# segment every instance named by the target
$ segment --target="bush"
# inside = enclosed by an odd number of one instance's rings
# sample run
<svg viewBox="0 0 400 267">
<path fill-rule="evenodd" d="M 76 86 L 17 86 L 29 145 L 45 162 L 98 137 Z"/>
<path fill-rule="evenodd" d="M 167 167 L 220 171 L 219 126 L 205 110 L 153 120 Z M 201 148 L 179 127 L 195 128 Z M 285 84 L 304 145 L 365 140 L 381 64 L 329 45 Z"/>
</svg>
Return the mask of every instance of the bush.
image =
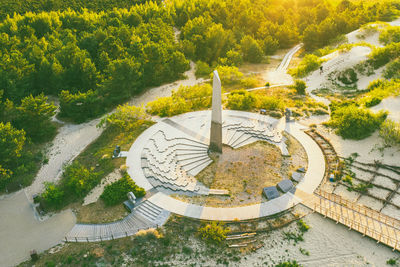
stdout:
<svg viewBox="0 0 400 267">
<path fill-rule="evenodd" d="M 148 103 L 146 107 L 147 112 L 153 115 L 157 115 L 161 117 L 177 115 L 183 113 L 190 111 L 198 110 L 208 108 L 211 106 L 211 98 L 212 90 L 211 85 L 207 84 L 202 85 L 188 86 L 183 86 L 179 87 L 177 91 L 172 91 L 172 96 L 168 97 L 163 97 L 159 98 L 154 101 Z"/>
<path fill-rule="evenodd" d="M 331 105 L 331 120 L 324 124 L 336 129 L 336 134 L 340 135 L 345 139 L 354 139 L 358 140 L 363 139 L 371 135 L 375 130 L 379 128 L 382 123 L 386 118 L 388 112 L 380 112 L 375 114 L 368 109 L 359 107 L 354 104 L 350 103 L 351 104 L 346 103 L 343 105 Z"/>
<path fill-rule="evenodd" d="M 291 87 L 295 89 L 297 94 L 301 95 L 305 95 L 306 93 L 306 83 L 304 81 L 300 80 L 295 80 L 295 84 Z"/>
<path fill-rule="evenodd" d="M 372 97 L 368 97 L 364 99 L 364 103 L 367 108 L 372 107 L 378 105 L 382 100 L 382 98 L 380 97 L 374 96 L 370 96 Z"/>
<path fill-rule="evenodd" d="M 298 222 L 297 220 L 297 224 L 299 228 L 299 229 L 302 233 L 307 232 L 309 230 L 310 226 L 306 224 L 303 220 L 299 220 Z"/>
<path fill-rule="evenodd" d="M 311 72 L 317 70 L 324 61 L 318 57 L 314 55 L 310 54 L 307 54 L 302 60 L 296 68 L 289 69 L 289 74 L 297 78 L 301 78 L 306 76 L 307 75 Z"/>
<path fill-rule="evenodd" d="M 196 64 L 196 69 L 195 73 L 196 77 L 208 77 L 213 70 L 208 64 L 202 61 L 197 61 Z"/>
<path fill-rule="evenodd" d="M 295 260 L 292 261 L 282 262 L 274 266 L 277 267 L 300 267 L 303 265 L 299 265 Z"/>
<path fill-rule="evenodd" d="M 284 107 L 283 103 L 280 98 L 275 97 L 271 96 L 260 95 L 256 95 L 257 102 L 256 103 L 256 107 L 262 109 L 268 110 L 283 111 Z"/>
<path fill-rule="evenodd" d="M 391 43 L 396 43 L 400 42 L 400 28 L 397 26 L 388 26 L 384 28 L 380 34 L 379 39 L 380 42 L 385 44 L 386 45 L 387 45 Z"/>
<path fill-rule="evenodd" d="M 392 60 L 400 56 L 400 43 L 393 43 L 383 47 L 374 49 L 368 56 L 368 58 L 367 63 L 371 65 L 376 69 L 383 66 Z"/>
<path fill-rule="evenodd" d="M 148 112 L 153 115 L 157 115 L 161 117 L 168 117 L 183 113 L 190 111 L 190 105 L 183 98 L 161 97 L 153 101 L 148 103 L 146 107 L 147 112 Z"/>
<path fill-rule="evenodd" d="M 356 83 L 358 80 L 357 74 L 354 69 L 350 68 L 346 70 L 339 73 L 337 77 L 339 81 L 346 85 L 350 85 Z"/>
<path fill-rule="evenodd" d="M 129 131 L 134 129 L 140 126 L 146 121 L 150 119 L 150 118 L 142 107 L 131 106 L 127 104 L 118 106 L 116 111 L 110 115 L 106 116 L 100 123 L 101 126 L 105 125 L 108 126 L 115 127 L 123 131 Z"/>
<path fill-rule="evenodd" d="M 198 229 L 198 233 L 202 239 L 203 239 L 209 242 L 219 243 L 226 239 L 226 235 L 230 232 L 230 229 L 226 227 L 223 226 L 225 225 L 221 222 L 214 221 L 210 222 L 212 223 L 206 224 L 202 227 Z"/>
<path fill-rule="evenodd" d="M 69 195 L 74 196 L 83 197 L 93 188 L 99 183 L 101 178 L 100 173 L 93 172 L 92 170 L 88 170 L 86 167 L 75 161 L 65 169 L 63 176 L 63 182 L 62 186 L 65 186 L 65 188 L 69 194 Z"/>
<path fill-rule="evenodd" d="M 387 79 L 400 79 L 400 58 L 398 58 L 389 63 L 384 71 L 384 77 Z"/>
<path fill-rule="evenodd" d="M 235 110 L 250 110 L 254 108 L 256 103 L 256 98 L 254 94 L 244 90 L 233 90 L 228 96 L 227 101 L 227 105 L 226 103 L 227 108 Z"/>
<path fill-rule="evenodd" d="M 45 190 L 41 195 L 41 199 L 44 203 L 45 206 L 52 208 L 57 208 L 61 207 L 64 200 L 64 193 L 61 188 L 53 183 L 47 183 L 46 181 L 45 186 Z"/>
<path fill-rule="evenodd" d="M 115 182 L 111 184 L 106 186 L 103 192 L 100 197 L 104 202 L 108 206 L 119 204 L 127 198 L 127 193 L 132 192 L 138 198 L 145 196 L 145 190 L 142 188 L 136 185 L 134 181 L 130 178 L 129 174 L 125 173 L 122 178 Z"/>
<path fill-rule="evenodd" d="M 212 93 L 212 88 L 210 84 L 200 84 L 202 85 L 186 86 L 180 86 L 177 91 L 172 91 L 172 98 L 182 98 L 186 100 L 190 106 L 190 110 L 197 110 L 206 109 L 210 107 L 211 107 Z"/>
<path fill-rule="evenodd" d="M 259 81 L 254 77 L 247 77 L 245 78 L 241 80 L 240 79 L 240 83 L 242 87 L 247 89 L 250 88 L 254 88 L 258 86 L 259 85 Z"/>
<path fill-rule="evenodd" d="M 241 53 L 237 51 L 233 50 L 231 50 L 227 52 L 226 57 L 227 61 L 225 62 L 230 66 L 239 66 L 243 63 L 243 59 Z"/>
<path fill-rule="evenodd" d="M 243 73 L 239 71 L 237 67 L 231 66 L 218 66 L 216 69 L 220 78 L 222 86 L 226 86 L 239 84 L 243 77 Z M 213 73 L 211 73 L 210 75 L 211 81 L 213 78 Z"/>
<path fill-rule="evenodd" d="M 397 123 L 391 120 L 387 119 L 386 121 L 382 123 L 379 134 L 380 136 L 383 140 L 386 146 L 396 146 L 400 145 L 400 123 Z"/>
</svg>

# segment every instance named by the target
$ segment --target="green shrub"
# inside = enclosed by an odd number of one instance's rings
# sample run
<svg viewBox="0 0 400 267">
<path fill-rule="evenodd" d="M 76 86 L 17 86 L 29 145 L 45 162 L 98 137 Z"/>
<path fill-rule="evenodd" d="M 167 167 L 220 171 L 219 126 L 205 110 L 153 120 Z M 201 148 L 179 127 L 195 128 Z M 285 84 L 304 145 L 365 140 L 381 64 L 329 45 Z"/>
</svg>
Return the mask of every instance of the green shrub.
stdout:
<svg viewBox="0 0 400 267">
<path fill-rule="evenodd" d="M 227 105 L 226 103 L 227 108 L 235 110 L 250 110 L 254 108 L 257 100 L 253 93 L 243 90 L 233 90 L 228 96 L 227 101 Z"/>
<path fill-rule="evenodd" d="M 291 87 L 295 89 L 297 94 L 301 95 L 305 95 L 306 93 L 306 87 L 307 87 L 305 82 L 301 80 L 295 80 L 295 84 Z"/>
<path fill-rule="evenodd" d="M 318 57 L 314 55 L 310 54 L 307 54 L 302 60 L 296 68 L 289 69 L 289 74 L 297 78 L 301 78 L 304 77 L 311 72 L 317 70 L 324 61 Z"/>
<path fill-rule="evenodd" d="M 396 146 L 400 145 L 400 123 L 387 119 L 386 121 L 382 123 L 379 133 L 380 136 L 383 140 L 386 146 Z"/>
<path fill-rule="evenodd" d="M 221 222 L 213 221 L 211 223 L 203 225 L 204 226 L 198 229 L 198 233 L 202 239 L 207 240 L 205 241 L 219 243 L 226 239 L 226 235 L 230 232 L 230 229 L 224 226 L 225 225 Z"/>
<path fill-rule="evenodd" d="M 100 173 L 93 172 L 93 171 L 86 168 L 86 167 L 75 161 L 64 170 L 63 179 L 63 185 L 69 194 L 73 196 L 82 197 L 84 196 L 93 188 L 99 183 L 101 178 Z"/>
<path fill-rule="evenodd" d="M 385 70 L 384 71 L 384 77 L 387 79 L 400 79 L 400 57 L 391 62 L 387 65 Z"/>
<path fill-rule="evenodd" d="M 172 92 L 172 98 L 182 98 L 186 100 L 190 106 L 190 110 L 197 110 L 206 109 L 212 106 L 211 105 L 212 88 L 210 84 L 206 83 L 207 84 L 203 84 L 191 86 L 180 86 L 177 90 Z"/>
<path fill-rule="evenodd" d="M 148 103 L 146 107 L 147 112 L 148 112 L 153 115 L 157 115 L 161 117 L 172 116 L 190 111 L 190 107 L 188 103 L 183 98 L 161 97 L 153 101 Z"/>
<path fill-rule="evenodd" d="M 331 112 L 332 110 L 330 121 L 324 124 L 336 129 L 336 134 L 340 135 L 345 139 L 354 139 L 358 140 L 363 139 L 371 135 L 374 131 L 378 129 L 382 123 L 386 118 L 388 112 L 380 112 L 375 114 L 368 109 L 359 107 L 354 104 L 350 103 L 351 104 L 346 103 L 342 106 L 335 104 L 331 105 Z"/>
<path fill-rule="evenodd" d="M 310 226 L 306 224 L 303 220 L 299 220 L 298 222 L 297 220 L 297 224 L 299 228 L 299 229 L 302 233 L 307 232 L 309 230 Z"/>
<path fill-rule="evenodd" d="M 368 86 L 367 89 L 369 91 L 371 91 L 377 88 L 382 87 L 385 83 L 386 82 L 382 79 L 376 79 L 378 80 L 371 81 Z"/>
<path fill-rule="evenodd" d="M 100 123 L 101 126 L 105 125 L 106 126 L 116 127 L 122 131 L 129 131 L 138 127 L 146 121 L 150 119 L 145 110 L 141 107 L 131 106 L 126 104 L 118 106 L 116 112 L 113 113 L 105 117 Z"/>
<path fill-rule="evenodd" d="M 367 63 L 370 64 L 376 69 L 383 66 L 392 60 L 400 56 L 400 43 L 393 43 L 384 47 L 373 49 L 373 50 L 368 56 L 368 58 Z"/>
<path fill-rule="evenodd" d="M 128 192 L 132 192 L 138 198 L 145 196 L 145 190 L 142 188 L 136 185 L 134 181 L 130 178 L 129 174 L 125 173 L 122 178 L 115 182 L 105 187 L 103 192 L 100 197 L 106 205 L 110 206 L 118 204 L 125 200 Z"/>
<path fill-rule="evenodd" d="M 353 179 L 350 175 L 346 175 L 343 179 L 343 181 L 349 184 L 349 185 L 353 185 Z"/>
<path fill-rule="evenodd" d="M 255 95 L 256 97 L 256 107 L 261 109 L 270 110 L 283 111 L 284 107 L 283 103 L 280 98 L 275 97 L 271 96 L 261 95 Z"/>
<path fill-rule="evenodd" d="M 280 264 L 275 265 L 275 267 L 300 267 L 303 265 L 300 265 L 296 262 L 298 261 L 293 260 L 293 261 L 284 262 L 278 263 Z"/>
<path fill-rule="evenodd" d="M 217 66 L 216 70 L 218 71 L 218 74 L 220 78 L 222 86 L 226 86 L 235 85 L 239 84 L 243 77 L 243 73 L 239 71 L 237 67 L 233 66 Z M 213 78 L 213 73 L 211 73 L 210 75 L 211 81 Z"/>
<path fill-rule="evenodd" d="M 207 77 L 212 73 L 213 69 L 206 63 L 202 61 L 197 61 L 196 64 L 196 68 L 195 73 L 196 77 Z"/>
<path fill-rule="evenodd" d="M 247 77 L 245 78 L 241 80 L 240 79 L 240 83 L 242 87 L 247 89 L 252 88 L 254 88 L 258 86 L 259 82 L 255 77 Z"/>
<path fill-rule="evenodd" d="M 43 193 L 41 194 L 41 198 L 44 203 L 45 206 L 52 208 L 57 208 L 61 207 L 64 200 L 64 193 L 61 188 L 53 183 L 47 183 L 46 181 L 45 185 L 45 189 Z"/>
<path fill-rule="evenodd" d="M 231 50 L 227 52 L 226 57 L 227 61 L 225 62 L 230 66 L 239 66 L 243 63 L 243 59 L 241 53 L 237 51 L 233 50 Z"/>
<path fill-rule="evenodd" d="M 350 68 L 346 70 L 339 73 L 337 77 L 339 81 L 346 85 L 350 85 L 356 83 L 358 80 L 357 74 L 354 69 Z"/>
<path fill-rule="evenodd" d="M 203 85 L 187 86 L 183 86 L 179 87 L 177 91 L 173 91 L 171 97 L 162 97 L 148 103 L 146 107 L 147 112 L 153 115 L 157 115 L 161 117 L 171 116 L 191 111 L 199 110 L 209 108 L 211 105 L 211 98 L 212 90 L 211 85 L 207 84 L 201 84 Z"/>
<path fill-rule="evenodd" d="M 365 103 L 364 101 L 365 106 L 369 108 L 370 107 L 372 107 L 377 105 L 382 101 L 382 97 L 372 96 L 370 97 L 365 98 Z"/>
<path fill-rule="evenodd" d="M 355 186 L 353 186 L 347 189 L 350 191 L 354 191 L 352 190 L 362 193 L 366 193 L 368 190 L 369 189 L 373 187 L 373 185 L 368 183 L 369 184 L 365 183 L 362 183 L 358 184 Z"/>
<path fill-rule="evenodd" d="M 379 37 L 379 41 L 384 44 L 387 45 L 391 43 L 396 43 L 400 42 L 400 28 L 397 26 L 386 26 L 381 32 Z"/>
<path fill-rule="evenodd" d="M 386 264 L 388 265 L 395 266 L 397 263 L 397 259 L 396 258 L 392 258 L 388 260 L 387 260 Z"/>
</svg>

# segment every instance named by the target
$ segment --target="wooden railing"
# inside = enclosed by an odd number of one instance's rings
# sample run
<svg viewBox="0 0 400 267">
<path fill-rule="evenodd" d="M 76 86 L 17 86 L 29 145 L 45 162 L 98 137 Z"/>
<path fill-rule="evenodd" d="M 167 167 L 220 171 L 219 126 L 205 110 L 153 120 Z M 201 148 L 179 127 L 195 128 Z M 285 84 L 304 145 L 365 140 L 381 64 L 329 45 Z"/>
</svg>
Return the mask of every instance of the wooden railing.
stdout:
<svg viewBox="0 0 400 267">
<path fill-rule="evenodd" d="M 400 251 L 400 221 L 389 216 L 384 215 L 379 212 L 353 202 L 347 200 L 337 195 L 320 190 L 315 191 L 317 197 L 314 201 L 313 206 L 313 210 L 333 220 L 359 232 L 391 247 L 395 250 Z"/>
</svg>

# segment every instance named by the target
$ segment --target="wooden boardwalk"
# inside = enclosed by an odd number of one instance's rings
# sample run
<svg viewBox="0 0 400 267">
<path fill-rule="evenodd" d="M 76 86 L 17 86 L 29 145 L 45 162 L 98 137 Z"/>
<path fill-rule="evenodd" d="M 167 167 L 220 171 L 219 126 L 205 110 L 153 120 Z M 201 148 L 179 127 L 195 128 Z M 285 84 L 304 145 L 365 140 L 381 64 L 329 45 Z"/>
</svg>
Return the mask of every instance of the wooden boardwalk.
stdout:
<svg viewBox="0 0 400 267">
<path fill-rule="evenodd" d="M 371 237 L 379 242 L 387 245 L 395 250 L 400 251 L 400 221 L 388 216 L 384 215 L 379 212 L 353 202 L 347 200 L 337 195 L 320 190 L 317 190 L 311 195 L 297 189 L 295 195 L 303 199 L 303 204 L 308 207 L 324 216 L 329 218 L 348 227 L 359 232 L 365 236 Z"/>
</svg>

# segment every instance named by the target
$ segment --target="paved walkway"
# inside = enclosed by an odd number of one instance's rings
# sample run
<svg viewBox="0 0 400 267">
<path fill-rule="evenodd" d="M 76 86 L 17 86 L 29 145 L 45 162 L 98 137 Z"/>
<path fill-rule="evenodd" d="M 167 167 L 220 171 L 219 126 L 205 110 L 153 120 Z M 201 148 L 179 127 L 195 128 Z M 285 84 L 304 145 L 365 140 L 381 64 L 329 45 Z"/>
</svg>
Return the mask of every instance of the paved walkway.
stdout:
<svg viewBox="0 0 400 267">
<path fill-rule="evenodd" d="M 0 219 L 0 266 L 13 266 L 21 262 L 30 258 L 30 251 L 34 249 L 40 253 L 56 245 L 62 241 L 66 233 L 72 228 L 75 223 L 75 215 L 69 210 L 64 211 L 46 220 L 42 221 L 35 219 L 33 209 L 23 190 L 3 198 L 0 202 L 0 208 L 1 212 Z"/>
<path fill-rule="evenodd" d="M 295 54 L 302 48 L 303 44 L 298 44 L 289 51 L 284 57 L 282 61 L 278 67 L 277 66 L 277 70 L 284 71 L 286 71 L 290 63 L 290 62 Z"/>
</svg>

